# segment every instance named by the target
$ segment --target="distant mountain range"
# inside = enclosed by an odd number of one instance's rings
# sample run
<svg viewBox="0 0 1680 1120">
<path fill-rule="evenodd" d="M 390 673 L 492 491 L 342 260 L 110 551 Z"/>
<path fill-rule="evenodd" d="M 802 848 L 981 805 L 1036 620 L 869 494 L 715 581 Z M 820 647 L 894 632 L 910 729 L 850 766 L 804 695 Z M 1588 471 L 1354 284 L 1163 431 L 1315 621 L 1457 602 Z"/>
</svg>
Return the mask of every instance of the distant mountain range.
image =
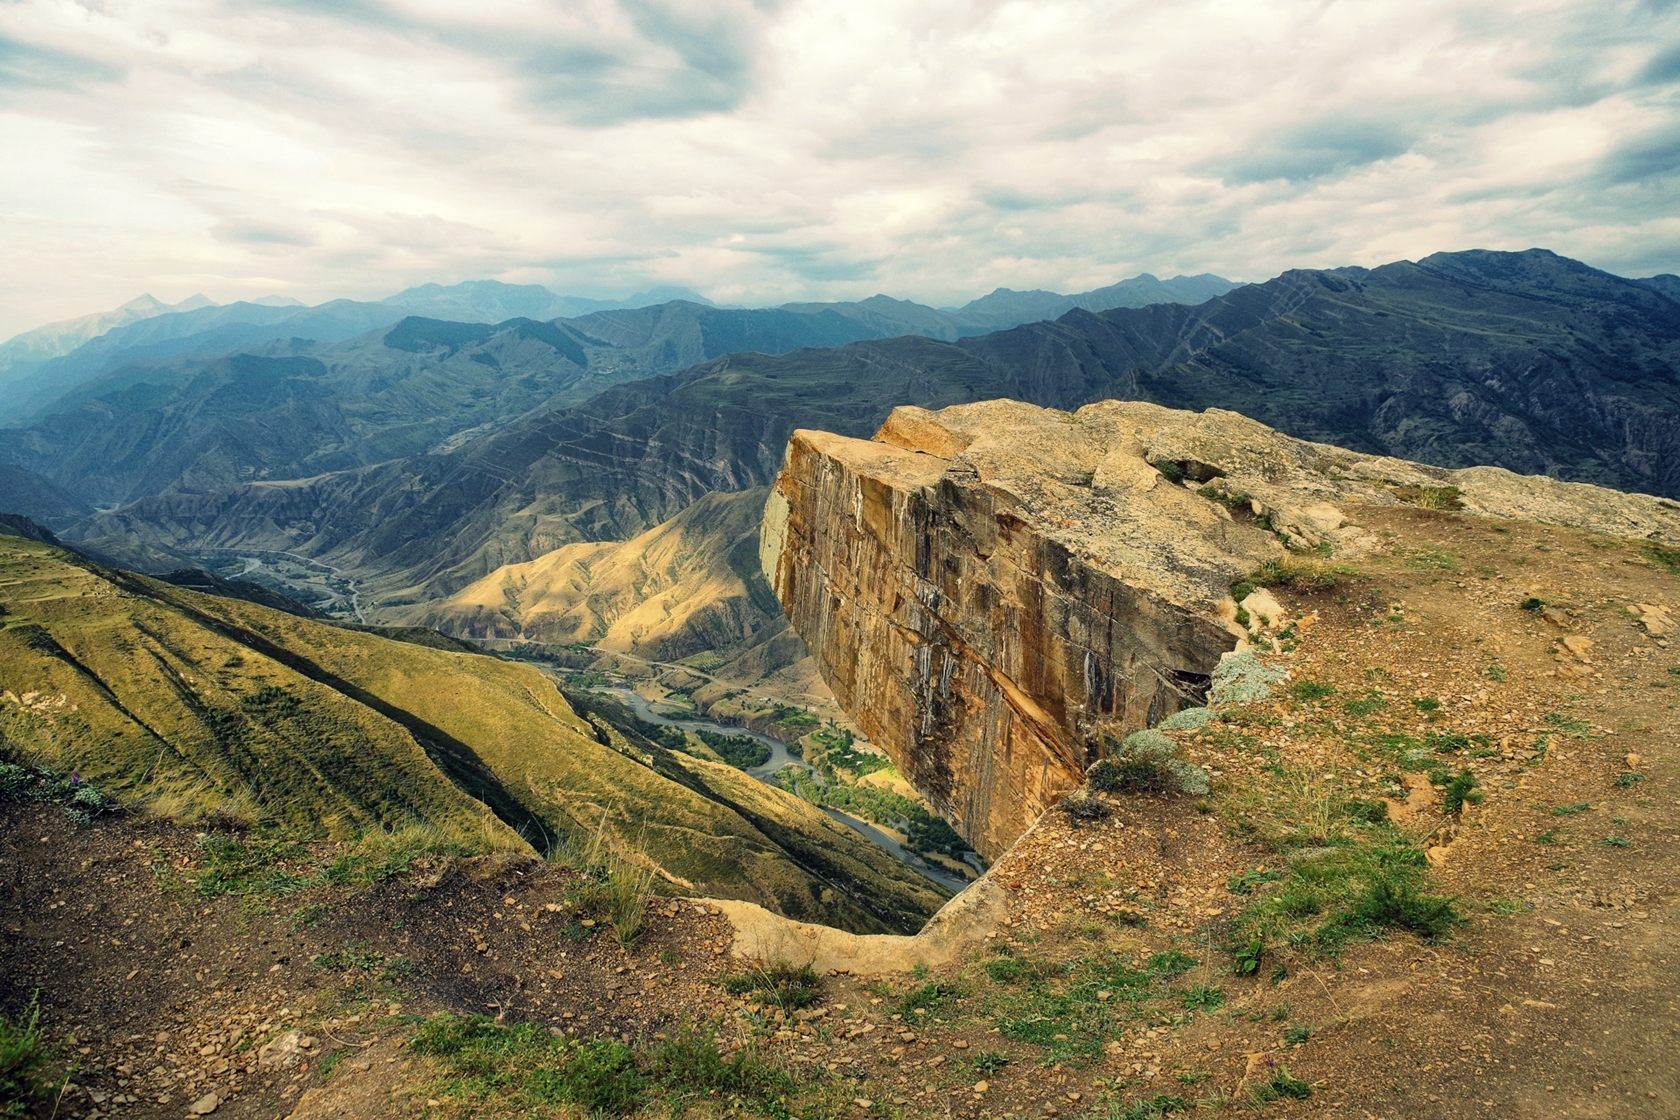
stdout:
<svg viewBox="0 0 1680 1120">
<path fill-rule="evenodd" d="M 278 296 L 217 306 L 201 295 L 169 307 L 146 295 L 115 311 L 38 328 L 0 346 L 0 424 L 19 425 L 54 407 L 67 393 L 125 367 L 261 347 L 284 341 L 297 353 L 304 342 L 327 346 L 391 326 L 407 316 L 492 325 L 518 318 L 546 322 L 678 303 L 713 309 L 712 302 L 686 288 L 661 286 L 620 301 L 557 295 L 544 287 L 483 280 L 447 286 L 425 284 L 376 302 L 337 299 L 310 308 Z M 844 327 L 798 320 L 754 341 L 752 325 L 742 328 L 748 340 L 787 349 L 909 333 L 951 339 L 1006 327 L 1078 306 L 1094 310 L 1179 299 L 1196 302 L 1231 289 L 1234 283 L 1208 275 L 1160 281 L 1146 274 L 1096 291 L 1073 296 L 1001 289 L 962 308 L 941 310 L 880 296 L 856 303 L 792 304 L 778 310 L 807 317 L 846 318 Z M 630 374 L 645 376 L 726 351 L 676 347 L 662 361 L 637 366 Z M 715 309 L 712 334 L 731 334 L 730 315 L 749 309 Z"/>
<path fill-rule="evenodd" d="M 946 341 L 924 335 L 866 336 L 941 312 L 879 297 L 856 304 L 740 311 L 682 301 L 545 322 L 521 318 L 490 326 L 411 317 L 333 345 L 288 340 L 219 356 L 130 365 L 82 386 L 27 428 L 0 431 L 0 460 L 13 468 L 11 492 L 67 537 L 150 571 L 192 566 L 198 548 L 297 550 L 353 572 L 375 606 L 436 602 L 499 569 L 577 542 L 625 541 L 669 520 L 703 495 L 768 485 L 796 426 L 868 436 L 895 404 L 939 405 L 1003 396 L 1064 408 L 1106 397 L 1151 400 L 1178 408 L 1232 408 L 1302 437 L 1449 466 L 1480 463 L 1680 497 L 1680 305 L 1675 277 L 1625 280 L 1538 249 L 1523 253 L 1461 252 L 1369 269 L 1299 270 L 1190 306 L 1171 302 L 1093 312 L 1076 306 L 1057 319 Z"/>
</svg>

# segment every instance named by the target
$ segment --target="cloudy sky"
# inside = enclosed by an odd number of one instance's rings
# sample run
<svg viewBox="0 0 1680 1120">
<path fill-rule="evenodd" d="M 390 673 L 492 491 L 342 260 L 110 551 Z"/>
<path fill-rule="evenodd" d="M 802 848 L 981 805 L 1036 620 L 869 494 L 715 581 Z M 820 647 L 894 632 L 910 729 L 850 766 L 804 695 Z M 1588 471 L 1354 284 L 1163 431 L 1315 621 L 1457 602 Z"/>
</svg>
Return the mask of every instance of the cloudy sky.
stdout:
<svg viewBox="0 0 1680 1120">
<path fill-rule="evenodd" d="M 957 303 L 999 286 L 1085 290 L 1143 270 L 1263 279 L 1291 266 L 1369 265 L 1451 249 L 1544 246 L 1626 275 L 1680 270 L 1680 1 L 1666 0 L 481 0 L 0 0 L 0 336 L 151 292 L 160 297 L 379 297 L 414 283 L 493 277 L 579 294 L 619 295 L 660 282 L 689 284 L 718 300 L 751 304 L 884 293 Z"/>
</svg>

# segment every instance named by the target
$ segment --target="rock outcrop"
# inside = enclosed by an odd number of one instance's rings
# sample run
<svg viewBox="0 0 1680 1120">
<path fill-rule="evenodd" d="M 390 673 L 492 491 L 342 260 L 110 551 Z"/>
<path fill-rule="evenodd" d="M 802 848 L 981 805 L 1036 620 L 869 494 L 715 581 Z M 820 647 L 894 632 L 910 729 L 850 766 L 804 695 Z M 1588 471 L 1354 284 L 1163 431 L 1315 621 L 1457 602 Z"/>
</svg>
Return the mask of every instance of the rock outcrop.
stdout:
<svg viewBox="0 0 1680 1120">
<path fill-rule="evenodd" d="M 760 556 L 766 575 L 844 709 L 979 852 L 995 858 L 1058 797 L 1079 784 L 1106 738 L 1149 725 L 1204 696 L 1213 666 L 1245 640 L 1230 585 L 1291 548 L 1354 556 L 1378 544 L 1348 509 L 1352 504 L 1421 504 L 1670 542 L 1680 540 L 1680 504 L 1482 467 L 1453 471 L 1296 440 L 1232 412 L 1180 412 L 1140 402 L 1099 402 L 1071 414 L 1009 400 L 929 410 L 897 408 L 871 441 L 796 430 L 766 510 Z"/>
</svg>

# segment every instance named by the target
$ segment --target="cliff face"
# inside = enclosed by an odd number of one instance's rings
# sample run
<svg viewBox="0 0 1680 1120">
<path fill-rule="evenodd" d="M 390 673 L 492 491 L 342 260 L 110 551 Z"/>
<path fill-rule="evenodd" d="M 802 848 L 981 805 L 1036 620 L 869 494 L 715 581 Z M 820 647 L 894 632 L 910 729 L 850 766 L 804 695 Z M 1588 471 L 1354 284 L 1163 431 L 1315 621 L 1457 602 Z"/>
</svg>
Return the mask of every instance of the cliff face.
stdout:
<svg viewBox="0 0 1680 1120">
<path fill-rule="evenodd" d="M 1221 655 L 1243 642 L 1229 585 L 1292 546 L 1355 556 L 1378 542 L 1349 520 L 1348 505 L 1441 500 L 1475 512 L 1673 541 L 1680 537 L 1680 508 L 1669 502 L 1484 468 L 1450 471 L 1295 440 L 1230 412 L 1187 413 L 1135 402 L 1100 402 L 1070 414 L 1009 400 L 929 411 L 897 408 L 872 442 L 797 430 L 766 509 L 760 559 L 773 587 L 843 708 L 978 851 L 995 858 L 1059 796 L 1080 783 L 1106 735 L 1135 730 L 1199 700 Z"/>
</svg>

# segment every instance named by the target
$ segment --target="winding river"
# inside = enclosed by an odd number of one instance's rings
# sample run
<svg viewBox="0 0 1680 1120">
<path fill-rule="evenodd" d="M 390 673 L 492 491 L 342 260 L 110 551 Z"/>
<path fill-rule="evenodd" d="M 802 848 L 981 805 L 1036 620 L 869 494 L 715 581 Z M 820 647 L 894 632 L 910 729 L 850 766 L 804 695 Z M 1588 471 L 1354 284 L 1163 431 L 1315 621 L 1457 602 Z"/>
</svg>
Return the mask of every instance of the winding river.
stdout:
<svg viewBox="0 0 1680 1120">
<path fill-rule="evenodd" d="M 801 767 L 821 781 L 820 774 L 809 764 L 789 753 L 783 741 L 746 728 L 722 724 L 670 706 L 653 704 L 630 688 L 607 688 L 598 690 L 626 703 L 638 718 L 653 724 L 694 731 L 705 731 L 753 739 L 772 750 L 768 762 L 745 771 L 760 781 L 768 782 L 785 766 L 791 764 Z M 951 891 L 960 892 L 969 884 L 969 880 L 923 858 L 906 848 L 880 827 L 836 809 L 824 808 L 829 816 L 878 846 L 915 871 Z"/>
</svg>

